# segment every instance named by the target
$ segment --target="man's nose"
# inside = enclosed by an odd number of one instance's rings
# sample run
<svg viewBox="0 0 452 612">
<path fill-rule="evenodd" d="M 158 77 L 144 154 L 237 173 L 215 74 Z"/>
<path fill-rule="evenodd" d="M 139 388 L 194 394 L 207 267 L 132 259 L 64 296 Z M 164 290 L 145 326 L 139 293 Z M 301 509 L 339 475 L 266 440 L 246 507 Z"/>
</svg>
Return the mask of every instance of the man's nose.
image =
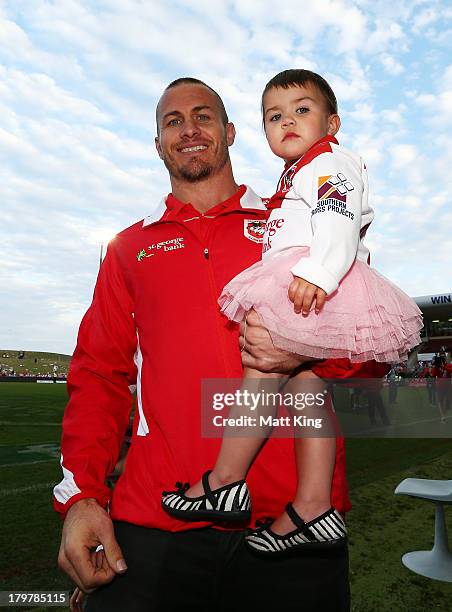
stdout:
<svg viewBox="0 0 452 612">
<path fill-rule="evenodd" d="M 191 138 L 196 135 L 200 134 L 200 127 L 194 120 L 190 119 L 186 121 L 184 121 L 181 131 L 180 136 L 182 137 L 186 137 Z"/>
</svg>

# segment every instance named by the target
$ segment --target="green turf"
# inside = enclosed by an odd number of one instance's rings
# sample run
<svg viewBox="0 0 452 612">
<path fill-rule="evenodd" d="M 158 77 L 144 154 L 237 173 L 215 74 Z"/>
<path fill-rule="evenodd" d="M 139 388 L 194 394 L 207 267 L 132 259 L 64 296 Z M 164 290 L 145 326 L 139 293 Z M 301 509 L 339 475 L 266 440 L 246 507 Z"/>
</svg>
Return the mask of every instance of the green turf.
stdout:
<svg viewBox="0 0 452 612">
<path fill-rule="evenodd" d="M 51 488 L 62 477 L 57 457 L 61 430 L 60 424 L 67 397 L 66 385 L 41 385 L 30 383 L 0 383 L 0 517 L 0 549 L 3 553 L 0 557 L 0 580 L 1 590 L 63 590 L 68 591 L 72 588 L 71 581 L 60 572 L 56 564 L 60 536 L 61 522 L 51 506 Z M 29 610 L 62 610 L 67 608 L 34 608 Z M 7 608 L 24 611 L 25 607 Z"/>
<path fill-rule="evenodd" d="M 353 612 L 420 612 L 426 610 L 452 610 L 452 584 L 429 580 L 408 571 L 401 563 L 400 558 L 406 551 L 431 547 L 433 535 L 433 507 L 427 503 L 393 495 L 394 487 L 405 477 L 451 478 L 452 468 L 452 443 L 447 439 L 362 439 L 347 439 L 347 464 L 353 509 L 347 517 L 350 534 L 350 560 Z M 71 582 L 57 569 L 56 562 L 62 525 L 51 505 L 51 488 L 61 477 L 58 461 L 55 456 L 60 434 L 60 424 L 66 399 L 66 385 L 42 385 L 22 383 L 0 383 L 0 551 L 0 589 L 70 590 Z M 452 530 L 452 512 L 446 511 L 448 525 Z M 412 401 L 412 395 L 403 390 L 400 397 Z M 29 608 L 36 611 L 46 608 Z"/>
<path fill-rule="evenodd" d="M 57 384 L 41 385 L 33 383 L 0 382 L 0 454 L 10 452 L 10 447 L 23 445 L 54 444 L 59 441 L 60 433 L 60 425 L 64 407 L 67 399 L 66 384 Z M 2 446 L 9 447 L 2 451 Z M 7 461 L 11 463 L 15 461 Z"/>
<path fill-rule="evenodd" d="M 27 414 L 32 416 L 39 415 L 37 422 L 44 420 L 55 422 L 55 414 L 62 416 L 67 397 L 66 384 L 57 384 L 41 385 L 34 383 L 14 383 L 0 383 L 0 412 L 1 420 L 11 420 L 15 419 L 19 421 L 29 422 L 31 421 L 23 416 Z"/>
<path fill-rule="evenodd" d="M 25 351 L 24 359 L 19 359 L 18 356 L 20 351 L 14 350 L 0 349 L 0 369 L 8 369 L 12 368 L 18 374 L 27 370 L 30 374 L 35 374 L 39 373 L 44 374 L 48 373 L 53 374 L 53 366 L 57 364 L 59 374 L 68 372 L 71 356 L 62 354 L 31 351 Z"/>
<path fill-rule="evenodd" d="M 445 424 L 441 423 L 439 411 L 436 406 L 430 405 L 426 387 L 400 387 L 398 401 L 396 405 L 388 405 L 388 387 L 382 389 L 382 396 L 390 423 L 390 427 L 384 427 L 377 412 L 375 416 L 378 425 L 372 425 L 370 421 L 366 402 L 363 398 L 361 407 L 354 411 L 351 410 L 349 395 L 349 389 L 338 386 L 335 392 L 335 402 L 336 412 L 343 432 L 349 437 L 398 437 L 402 438 L 407 437 L 419 438 L 421 437 L 452 438 L 452 416 L 447 417 Z"/>
<path fill-rule="evenodd" d="M 415 470 L 416 467 L 448 453 L 452 456 L 452 442 L 448 439 L 421 439 L 350 439 L 346 441 L 346 456 L 348 481 L 351 490 L 361 487 L 394 474 L 399 475 L 405 470 Z"/>
<path fill-rule="evenodd" d="M 351 496 L 354 507 L 348 518 L 348 527 L 350 531 L 350 565 L 353 602 L 352 610 L 361 612 L 422 612 L 428 610 L 450 611 L 452 607 L 452 584 L 427 579 L 408 570 L 400 564 L 402 555 L 411 550 L 428 550 L 432 548 L 434 529 L 434 506 L 428 502 L 402 496 L 394 496 L 393 492 L 398 483 L 405 477 L 440 478 L 449 479 L 452 472 L 452 451 L 432 461 L 426 462 L 352 489 Z M 452 529 L 452 513 L 445 510 L 449 533 Z"/>
</svg>

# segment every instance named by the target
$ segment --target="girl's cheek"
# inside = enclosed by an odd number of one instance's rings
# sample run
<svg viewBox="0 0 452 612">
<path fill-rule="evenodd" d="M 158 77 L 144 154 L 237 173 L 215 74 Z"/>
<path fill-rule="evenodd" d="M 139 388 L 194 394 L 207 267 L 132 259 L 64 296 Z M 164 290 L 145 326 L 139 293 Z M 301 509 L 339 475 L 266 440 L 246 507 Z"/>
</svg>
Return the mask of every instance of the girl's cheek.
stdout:
<svg viewBox="0 0 452 612">
<path fill-rule="evenodd" d="M 271 127 L 267 127 L 265 131 L 266 137 L 269 142 L 271 142 L 275 140 L 275 130 L 270 126 Z"/>
</svg>

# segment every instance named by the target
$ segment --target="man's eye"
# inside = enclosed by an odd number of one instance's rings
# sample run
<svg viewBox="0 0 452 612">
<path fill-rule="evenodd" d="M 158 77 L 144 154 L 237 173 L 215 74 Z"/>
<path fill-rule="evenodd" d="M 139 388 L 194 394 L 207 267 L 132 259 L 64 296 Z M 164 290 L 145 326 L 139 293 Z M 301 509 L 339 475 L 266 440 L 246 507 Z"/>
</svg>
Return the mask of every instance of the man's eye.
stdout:
<svg viewBox="0 0 452 612">
<path fill-rule="evenodd" d="M 281 118 L 281 114 L 280 113 L 276 113 L 276 114 L 270 116 L 270 121 L 276 121 L 280 119 Z"/>
<path fill-rule="evenodd" d="M 300 107 L 296 109 L 296 112 L 300 114 L 303 114 L 309 111 L 309 108 L 305 107 Z"/>
<path fill-rule="evenodd" d="M 170 119 L 167 124 L 169 126 L 175 126 L 179 125 L 181 120 L 178 118 L 173 118 L 175 119 Z"/>
<path fill-rule="evenodd" d="M 202 114 L 198 114 L 200 115 L 197 115 L 198 120 L 202 121 L 206 121 L 209 120 L 210 117 L 208 115 Z"/>
</svg>

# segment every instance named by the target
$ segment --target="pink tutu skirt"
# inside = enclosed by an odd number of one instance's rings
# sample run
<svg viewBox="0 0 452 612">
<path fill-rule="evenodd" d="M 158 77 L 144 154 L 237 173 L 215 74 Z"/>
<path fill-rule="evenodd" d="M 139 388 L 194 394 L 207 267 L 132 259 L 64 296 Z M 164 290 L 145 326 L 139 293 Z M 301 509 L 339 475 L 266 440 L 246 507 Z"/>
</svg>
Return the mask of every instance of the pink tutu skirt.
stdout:
<svg viewBox="0 0 452 612">
<path fill-rule="evenodd" d="M 269 331 L 276 347 L 301 355 L 316 358 L 347 358 L 354 362 L 373 360 L 388 363 L 406 359 L 410 350 L 420 343 L 420 331 L 423 325 L 421 312 L 415 302 L 400 289 L 378 272 L 359 260 L 355 261 L 335 292 L 328 296 L 320 313 L 315 315 L 313 306 L 308 316 L 295 313 L 291 302 L 288 297 L 288 288 L 294 277 L 290 270 L 301 258 L 309 256 L 309 247 L 295 247 L 285 249 L 267 257 L 240 273 L 225 286 L 219 300 L 222 311 L 230 320 L 240 322 L 252 307 L 260 316 L 263 324 Z"/>
</svg>

